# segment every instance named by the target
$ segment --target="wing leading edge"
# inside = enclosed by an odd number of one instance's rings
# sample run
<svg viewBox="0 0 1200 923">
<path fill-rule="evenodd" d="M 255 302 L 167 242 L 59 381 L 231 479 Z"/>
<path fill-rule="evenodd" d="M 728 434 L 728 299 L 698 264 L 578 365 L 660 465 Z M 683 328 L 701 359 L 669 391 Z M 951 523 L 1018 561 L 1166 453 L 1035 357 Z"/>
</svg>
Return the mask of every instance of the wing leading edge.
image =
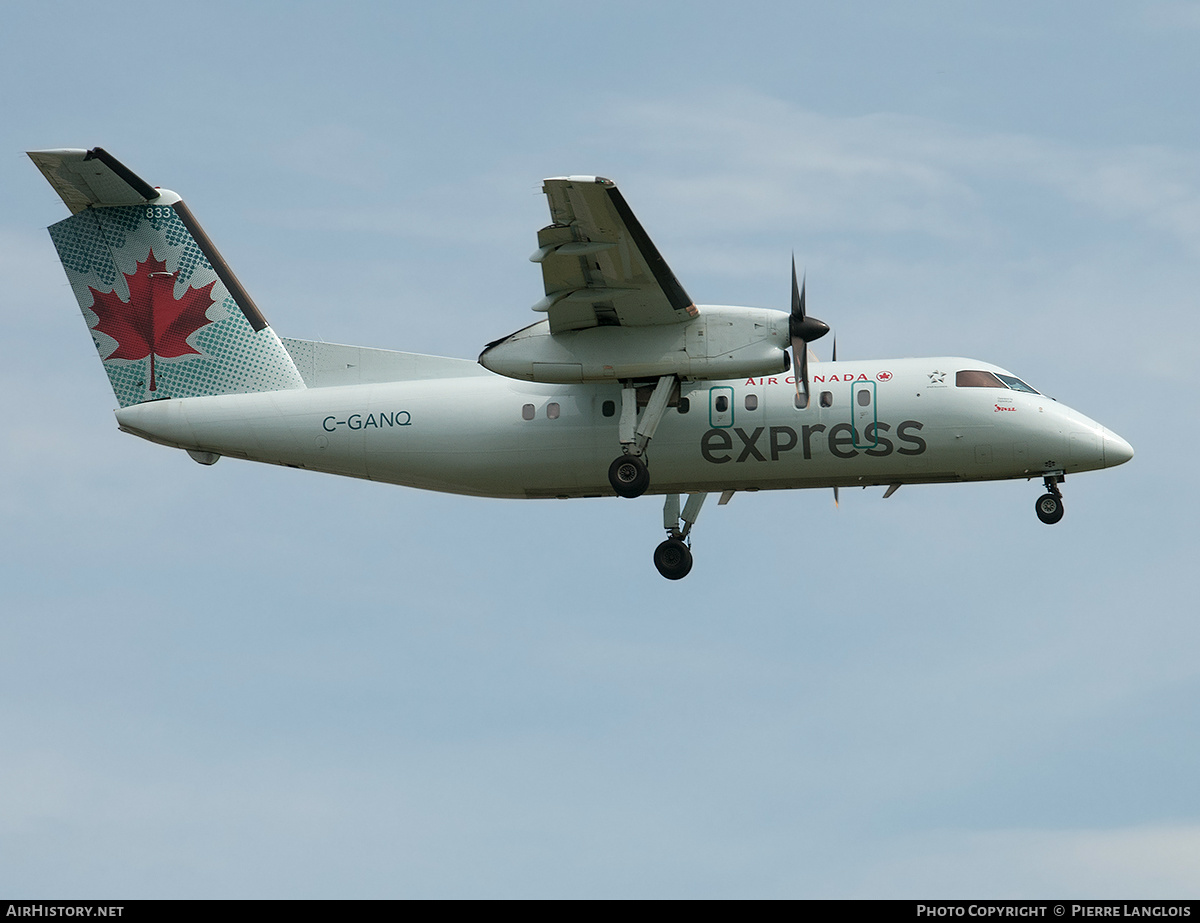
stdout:
<svg viewBox="0 0 1200 923">
<path fill-rule="evenodd" d="M 533 310 L 547 313 L 552 334 L 601 326 L 645 327 L 683 323 L 698 315 L 698 310 L 611 180 L 589 176 L 570 176 L 545 179 L 543 189 L 549 200 L 552 223 L 538 232 L 539 249 L 529 259 L 542 265 L 545 295 Z"/>
</svg>

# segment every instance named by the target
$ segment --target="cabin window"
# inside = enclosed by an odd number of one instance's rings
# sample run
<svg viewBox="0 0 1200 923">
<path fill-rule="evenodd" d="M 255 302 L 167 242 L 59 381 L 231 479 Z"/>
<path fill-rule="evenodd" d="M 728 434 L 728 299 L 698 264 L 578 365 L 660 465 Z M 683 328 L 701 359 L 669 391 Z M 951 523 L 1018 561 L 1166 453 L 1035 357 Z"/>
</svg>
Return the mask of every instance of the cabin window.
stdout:
<svg viewBox="0 0 1200 923">
<path fill-rule="evenodd" d="M 997 373 L 997 377 L 1014 390 L 1024 392 L 1035 394 L 1040 394 L 1036 390 L 1015 376 L 1006 375 Z"/>
<path fill-rule="evenodd" d="M 602 403 L 602 415 L 605 417 L 612 417 L 615 413 L 615 402 L 611 400 L 607 400 Z"/>
<path fill-rule="evenodd" d="M 857 401 L 859 406 L 865 407 L 870 405 L 871 401 L 871 392 L 866 389 L 860 389 L 857 394 Z"/>
<path fill-rule="evenodd" d="M 744 402 L 746 411 L 753 411 L 757 409 L 758 405 L 758 396 L 755 394 L 746 394 Z"/>
<path fill-rule="evenodd" d="M 690 400 L 684 396 L 678 399 L 677 410 L 679 414 L 687 414 L 690 410 Z"/>
<path fill-rule="evenodd" d="M 524 420 L 529 421 L 534 419 L 536 411 L 533 404 L 524 404 L 522 408 L 522 416 Z"/>
<path fill-rule="evenodd" d="M 796 409 L 801 410 L 806 409 L 809 402 L 809 397 L 807 393 L 799 392 L 795 395 L 794 402 Z"/>
<path fill-rule="evenodd" d="M 714 408 L 717 413 L 726 413 L 729 409 L 729 400 L 728 395 L 717 395 L 714 401 Z"/>
<path fill-rule="evenodd" d="M 991 372 L 980 370 L 961 370 L 956 373 L 956 387 L 965 387 L 996 388 L 1006 389 L 1006 385 L 1002 382 Z"/>
<path fill-rule="evenodd" d="M 822 408 L 828 408 L 833 406 L 833 394 L 829 391 L 822 391 L 820 397 L 819 403 Z"/>
<path fill-rule="evenodd" d="M 560 418 L 560 405 L 556 402 L 551 402 L 547 404 L 546 411 L 547 418 L 552 420 Z"/>
</svg>

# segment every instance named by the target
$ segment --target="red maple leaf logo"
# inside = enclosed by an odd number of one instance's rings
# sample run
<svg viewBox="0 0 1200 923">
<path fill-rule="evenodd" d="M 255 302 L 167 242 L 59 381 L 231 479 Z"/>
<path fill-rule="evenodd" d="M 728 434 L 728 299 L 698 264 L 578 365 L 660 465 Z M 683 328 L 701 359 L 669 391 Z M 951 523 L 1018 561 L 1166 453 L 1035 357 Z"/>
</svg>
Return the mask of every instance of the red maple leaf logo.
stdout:
<svg viewBox="0 0 1200 923">
<path fill-rule="evenodd" d="M 171 358 L 200 353 L 186 342 L 188 337 L 210 322 L 205 313 L 214 301 L 210 294 L 216 280 L 199 289 L 190 287 L 178 300 L 174 296 L 174 285 L 179 272 L 167 273 L 165 261 L 156 260 L 151 249 L 146 261 L 137 263 L 134 275 L 125 274 L 130 296 L 129 302 L 122 301 L 115 292 L 101 292 L 89 286 L 94 298 L 91 309 L 100 318 L 93 328 L 117 340 L 117 348 L 105 359 L 150 360 L 150 391 L 156 390 L 154 357 Z"/>
</svg>

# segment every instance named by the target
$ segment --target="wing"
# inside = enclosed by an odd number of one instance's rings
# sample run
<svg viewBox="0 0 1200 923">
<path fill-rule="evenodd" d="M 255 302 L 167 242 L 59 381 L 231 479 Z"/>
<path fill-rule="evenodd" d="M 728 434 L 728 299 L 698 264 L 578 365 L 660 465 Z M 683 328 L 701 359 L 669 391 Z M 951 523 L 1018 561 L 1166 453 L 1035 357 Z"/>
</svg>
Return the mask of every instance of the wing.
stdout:
<svg viewBox="0 0 1200 923">
<path fill-rule="evenodd" d="M 698 315 L 696 307 L 630 209 L 613 181 L 600 177 L 574 176 L 545 179 L 543 188 L 549 200 L 552 223 L 538 232 L 539 249 L 529 259 L 541 264 L 546 295 L 533 309 L 548 314 L 552 334 L 600 326 L 657 326 L 684 322 Z"/>
</svg>

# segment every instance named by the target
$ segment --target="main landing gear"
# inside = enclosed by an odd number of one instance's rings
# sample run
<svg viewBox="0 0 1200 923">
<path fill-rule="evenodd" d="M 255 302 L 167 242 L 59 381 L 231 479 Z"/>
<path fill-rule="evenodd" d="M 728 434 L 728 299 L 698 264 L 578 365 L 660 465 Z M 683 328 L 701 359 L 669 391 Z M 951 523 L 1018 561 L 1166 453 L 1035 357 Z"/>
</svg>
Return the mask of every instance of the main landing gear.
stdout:
<svg viewBox="0 0 1200 923">
<path fill-rule="evenodd" d="M 619 496 L 630 498 L 638 497 L 648 488 L 650 481 L 650 476 L 647 466 L 640 456 L 630 455 L 622 455 L 613 461 L 608 472 L 610 483 Z"/>
<path fill-rule="evenodd" d="M 707 496 L 705 493 L 689 494 L 681 514 L 679 494 L 667 494 L 664 506 L 664 525 L 669 537 L 656 548 L 653 557 L 655 565 L 661 575 L 670 580 L 682 579 L 690 572 L 693 562 L 688 539 L 692 527 Z"/>
<path fill-rule="evenodd" d="M 620 496 L 630 498 L 638 497 L 646 491 L 650 483 L 650 476 L 643 455 L 666 411 L 672 392 L 678 383 L 677 375 L 668 375 L 660 377 L 643 413 L 640 425 L 637 419 L 637 390 L 633 381 L 622 381 L 622 398 L 619 425 L 619 438 L 623 453 L 611 463 L 608 474 L 611 487 Z"/>
<path fill-rule="evenodd" d="M 1065 481 L 1065 476 L 1061 474 L 1051 474 L 1044 477 L 1044 483 L 1048 492 L 1036 500 L 1035 508 L 1037 515 L 1041 522 L 1050 525 L 1060 522 L 1064 515 L 1064 510 L 1062 494 L 1057 484 Z"/>
</svg>

